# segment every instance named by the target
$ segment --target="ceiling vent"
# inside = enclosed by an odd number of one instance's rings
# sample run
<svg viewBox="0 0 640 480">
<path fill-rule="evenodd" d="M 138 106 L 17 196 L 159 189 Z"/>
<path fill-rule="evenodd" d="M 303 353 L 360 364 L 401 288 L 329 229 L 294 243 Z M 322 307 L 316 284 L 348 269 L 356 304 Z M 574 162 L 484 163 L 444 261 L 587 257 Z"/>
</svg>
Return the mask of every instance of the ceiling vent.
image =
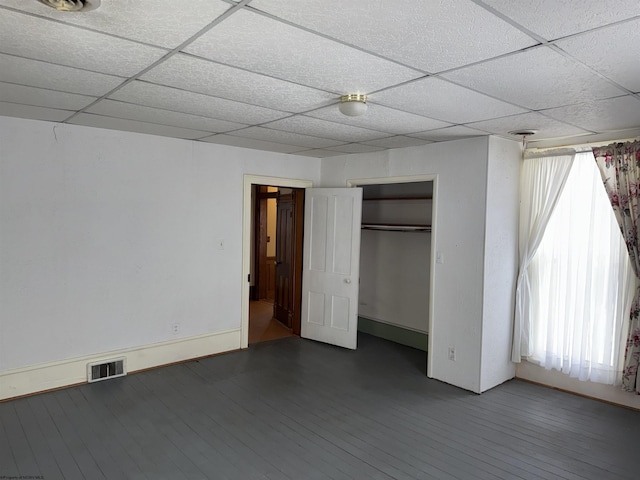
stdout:
<svg viewBox="0 0 640 480">
<path fill-rule="evenodd" d="M 98 8 L 100 4 L 100 0 L 37 0 L 41 3 L 48 6 L 53 8 L 59 11 L 74 12 L 78 12 L 80 11 L 84 12 L 92 10 Z"/>
</svg>

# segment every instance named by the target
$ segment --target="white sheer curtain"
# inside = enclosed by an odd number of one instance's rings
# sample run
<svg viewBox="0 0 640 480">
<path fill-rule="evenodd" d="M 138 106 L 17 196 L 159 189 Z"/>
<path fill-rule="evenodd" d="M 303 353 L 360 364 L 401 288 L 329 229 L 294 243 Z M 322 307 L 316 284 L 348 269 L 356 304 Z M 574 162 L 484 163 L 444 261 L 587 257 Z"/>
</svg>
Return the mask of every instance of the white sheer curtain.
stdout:
<svg viewBox="0 0 640 480">
<path fill-rule="evenodd" d="M 520 267 L 517 281 L 515 315 L 512 348 L 512 361 L 519 363 L 523 357 L 530 355 L 531 322 L 532 315 L 531 308 L 531 286 L 529 266 L 541 242 L 549 220 L 567 180 L 572 165 L 575 157 L 575 151 L 558 151 L 551 155 L 525 159 L 521 170 L 520 185 L 519 251 L 520 259 Z"/>
<path fill-rule="evenodd" d="M 635 278 L 617 220 L 613 213 L 592 153 L 586 152 L 577 154 L 565 186 L 551 215 L 542 239 L 529 267 L 531 328 L 529 359 L 548 369 L 555 369 L 580 379 L 609 384 L 620 383 L 629 310 L 635 288 Z"/>
</svg>

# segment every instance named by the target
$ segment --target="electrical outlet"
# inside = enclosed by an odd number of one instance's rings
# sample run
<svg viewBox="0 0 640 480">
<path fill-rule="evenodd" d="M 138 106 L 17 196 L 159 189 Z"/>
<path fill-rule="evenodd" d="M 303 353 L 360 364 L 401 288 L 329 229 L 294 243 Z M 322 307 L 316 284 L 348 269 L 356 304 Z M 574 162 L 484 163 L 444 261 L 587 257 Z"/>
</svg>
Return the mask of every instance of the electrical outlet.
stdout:
<svg viewBox="0 0 640 480">
<path fill-rule="evenodd" d="M 180 325 L 177 323 L 175 323 L 171 325 L 171 330 L 174 335 L 178 334 L 180 330 Z"/>
<path fill-rule="evenodd" d="M 449 347 L 448 350 L 448 359 L 452 361 L 455 361 L 456 359 L 456 355 L 455 348 L 451 347 Z"/>
</svg>

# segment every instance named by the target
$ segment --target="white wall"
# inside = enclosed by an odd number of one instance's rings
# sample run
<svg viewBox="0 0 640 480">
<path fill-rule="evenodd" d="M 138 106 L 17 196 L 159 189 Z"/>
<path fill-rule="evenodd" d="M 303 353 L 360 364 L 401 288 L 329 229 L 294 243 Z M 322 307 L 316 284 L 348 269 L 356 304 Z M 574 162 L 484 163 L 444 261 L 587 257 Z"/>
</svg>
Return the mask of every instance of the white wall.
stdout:
<svg viewBox="0 0 640 480">
<path fill-rule="evenodd" d="M 434 194 L 434 231 L 431 239 L 444 262 L 435 264 L 434 298 L 432 326 L 430 334 L 432 344 L 431 367 L 434 378 L 477 392 L 482 391 L 484 384 L 480 379 L 484 375 L 491 379 L 485 383 L 490 384 L 512 368 L 508 355 L 493 359 L 488 357 L 481 371 L 482 350 L 495 347 L 508 352 L 510 341 L 505 340 L 509 334 L 488 335 L 492 324 L 503 328 L 511 322 L 511 317 L 504 318 L 505 312 L 492 312 L 502 316 L 483 325 L 485 262 L 485 223 L 486 219 L 489 137 L 471 139 L 365 154 L 336 157 L 324 159 L 322 165 L 322 186 L 344 186 L 351 179 L 437 174 L 437 190 Z M 456 361 L 448 360 L 448 347 L 456 348 Z M 502 265 L 501 258 L 489 257 L 488 262 L 498 261 Z M 500 181 L 499 175 L 492 175 L 493 180 Z M 511 241 L 515 244 L 515 230 Z"/>
<path fill-rule="evenodd" d="M 0 117 L 0 372 L 38 364 L 137 347 L 238 328 L 241 322 L 243 174 L 319 180 L 321 160 L 147 135 Z M 219 249 L 219 241 L 224 241 L 224 250 Z M 178 322 L 178 334 L 172 331 Z"/>
<path fill-rule="evenodd" d="M 368 154 L 337 157 L 323 160 L 130 133 L 0 117 L 0 391 L 19 373 L 43 365 L 78 359 L 78 364 L 106 353 L 135 350 L 144 367 L 161 361 L 163 355 L 151 356 L 152 346 L 170 344 L 176 360 L 211 350 L 210 333 L 239 332 L 241 319 L 243 174 L 306 179 L 328 186 L 345 186 L 348 179 L 437 174 L 433 243 L 445 261 L 435 265 L 432 369 L 434 377 L 476 392 L 495 381 L 491 372 L 508 371 L 504 359 L 483 356 L 504 339 L 489 332 L 506 324 L 499 310 L 493 323 L 483 322 L 483 302 L 488 291 L 483 287 L 488 264 L 485 258 L 487 184 L 492 164 L 487 159 L 490 143 L 487 137 Z M 199 351 L 188 351 L 179 342 L 197 338 Z M 457 361 L 447 360 L 447 347 L 456 347 Z M 23 387 L 35 392 L 43 387 L 35 381 Z M 77 371 L 64 382 L 82 381 Z M 234 347 L 236 335 L 227 338 L 226 348 Z"/>
<path fill-rule="evenodd" d="M 518 271 L 518 246 L 517 241 L 519 206 L 519 177 L 521 162 L 521 148 L 518 143 L 490 136 L 488 157 L 485 238 L 485 248 L 481 372 L 481 390 L 485 391 L 513 377 L 515 373 L 515 364 L 503 361 L 510 356 L 515 300 L 515 282 Z"/>
</svg>

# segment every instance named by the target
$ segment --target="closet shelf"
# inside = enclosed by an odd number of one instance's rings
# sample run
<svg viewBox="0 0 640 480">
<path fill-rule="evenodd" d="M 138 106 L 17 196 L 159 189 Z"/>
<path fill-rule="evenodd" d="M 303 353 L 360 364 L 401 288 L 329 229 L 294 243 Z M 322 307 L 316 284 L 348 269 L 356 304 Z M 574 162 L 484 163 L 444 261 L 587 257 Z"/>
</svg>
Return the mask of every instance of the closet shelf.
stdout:
<svg viewBox="0 0 640 480">
<path fill-rule="evenodd" d="M 363 198 L 363 202 L 372 201 L 393 201 L 416 200 L 432 200 L 432 196 L 400 196 L 398 197 L 379 197 Z"/>
<path fill-rule="evenodd" d="M 370 230 L 387 231 L 410 232 L 431 232 L 431 225 L 421 224 L 418 225 L 396 224 L 364 223 L 361 226 L 362 229 Z"/>
</svg>

